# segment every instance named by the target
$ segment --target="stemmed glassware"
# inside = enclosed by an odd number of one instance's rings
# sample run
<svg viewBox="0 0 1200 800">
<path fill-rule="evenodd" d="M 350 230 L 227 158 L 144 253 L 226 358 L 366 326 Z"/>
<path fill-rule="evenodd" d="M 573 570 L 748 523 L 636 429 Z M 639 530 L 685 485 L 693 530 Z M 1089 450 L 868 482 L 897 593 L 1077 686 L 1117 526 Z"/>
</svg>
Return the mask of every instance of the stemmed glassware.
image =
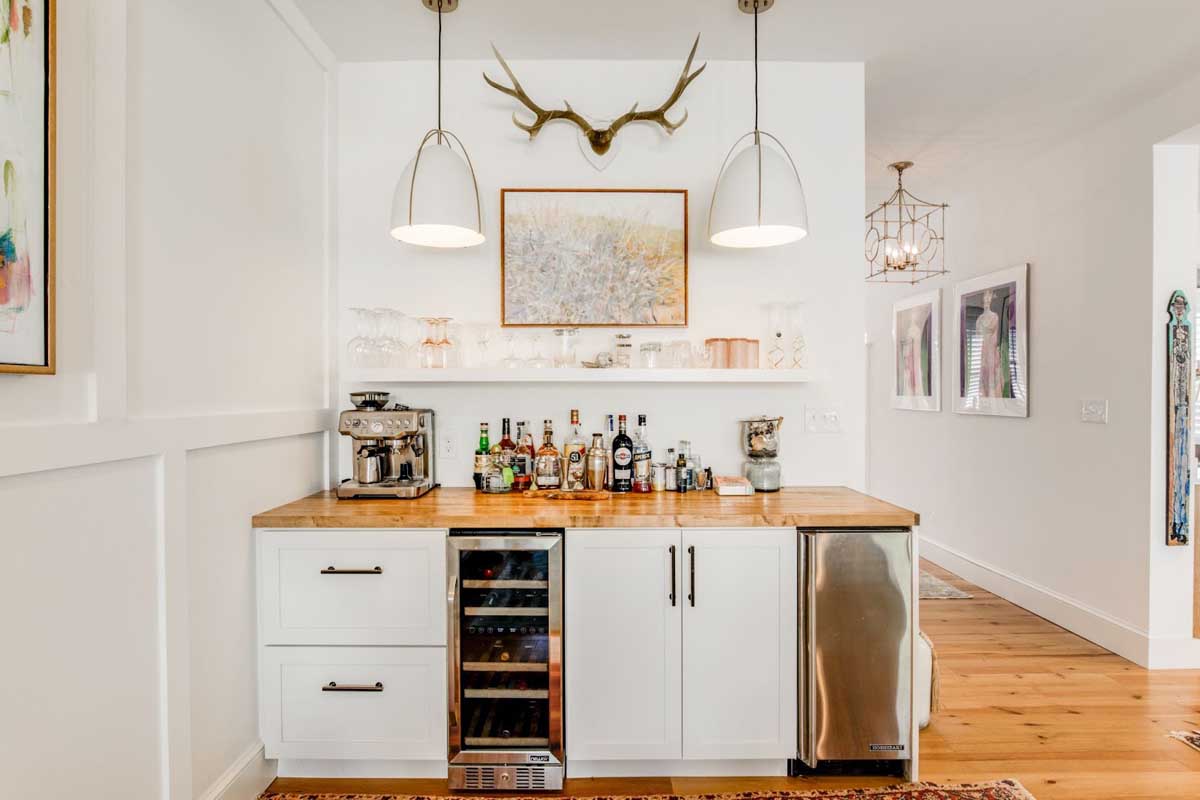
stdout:
<svg viewBox="0 0 1200 800">
<path fill-rule="evenodd" d="M 360 368 L 368 366 L 370 359 L 370 321 L 368 309 L 356 307 L 349 309 L 354 319 L 355 335 L 349 341 L 347 345 L 347 357 L 350 365 Z"/>
<path fill-rule="evenodd" d="M 794 302 L 787 307 L 789 327 L 791 331 L 791 368 L 796 369 L 802 369 L 810 366 L 810 356 L 804 332 L 805 323 L 803 313 L 803 302 Z"/>
<path fill-rule="evenodd" d="M 545 356 L 544 351 L 544 339 L 543 335 L 539 333 L 532 336 L 532 355 L 528 361 L 527 366 L 540 369 L 554 367 L 553 361 Z"/>
<path fill-rule="evenodd" d="M 522 367 L 524 363 L 517 353 L 517 338 L 515 333 L 510 330 L 506 332 L 503 337 L 506 345 L 506 356 L 501 362 L 502 367 L 508 369 L 516 369 Z"/>
<path fill-rule="evenodd" d="M 447 336 L 447 326 L 452 318 L 438 317 L 422 317 L 421 321 L 424 326 L 424 334 L 419 349 L 419 363 L 422 368 L 447 368 L 454 365 L 457 353 L 454 345 Z"/>
<path fill-rule="evenodd" d="M 787 307 L 781 303 L 772 303 L 767 305 L 768 317 L 769 341 L 767 355 L 767 360 L 771 369 L 784 369 L 787 365 L 787 355 L 784 344 L 784 332 L 785 324 L 788 318 Z"/>
</svg>

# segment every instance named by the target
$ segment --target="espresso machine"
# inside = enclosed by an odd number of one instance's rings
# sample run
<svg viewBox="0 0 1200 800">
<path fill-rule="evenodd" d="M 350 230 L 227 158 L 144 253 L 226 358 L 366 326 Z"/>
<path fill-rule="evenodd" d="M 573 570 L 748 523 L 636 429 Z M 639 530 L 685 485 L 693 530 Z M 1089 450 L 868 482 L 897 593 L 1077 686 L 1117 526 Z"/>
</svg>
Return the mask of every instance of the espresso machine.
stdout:
<svg viewBox="0 0 1200 800">
<path fill-rule="evenodd" d="M 350 394 L 355 409 L 341 412 L 338 429 L 340 434 L 350 437 L 353 443 L 353 477 L 341 483 L 336 490 L 339 499 L 381 497 L 410 499 L 420 497 L 435 487 L 434 452 L 436 441 L 434 433 L 434 411 L 427 409 L 413 409 L 399 404 L 387 408 L 389 394 L 385 392 L 359 392 Z"/>
</svg>

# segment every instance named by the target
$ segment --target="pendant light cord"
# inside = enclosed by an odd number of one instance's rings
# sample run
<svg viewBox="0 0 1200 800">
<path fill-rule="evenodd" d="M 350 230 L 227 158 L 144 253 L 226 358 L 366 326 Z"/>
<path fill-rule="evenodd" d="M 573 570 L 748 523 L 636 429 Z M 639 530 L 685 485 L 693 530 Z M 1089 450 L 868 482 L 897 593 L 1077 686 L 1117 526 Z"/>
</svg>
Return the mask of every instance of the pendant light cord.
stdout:
<svg viewBox="0 0 1200 800">
<path fill-rule="evenodd" d="M 758 62 L 758 28 L 759 0 L 754 0 L 754 95 L 755 103 L 754 126 L 755 133 L 759 130 L 759 85 Z"/>
<path fill-rule="evenodd" d="M 443 0 L 438 0 L 438 37 L 437 60 L 437 114 L 438 144 L 442 144 L 442 28 L 442 18 Z"/>
</svg>

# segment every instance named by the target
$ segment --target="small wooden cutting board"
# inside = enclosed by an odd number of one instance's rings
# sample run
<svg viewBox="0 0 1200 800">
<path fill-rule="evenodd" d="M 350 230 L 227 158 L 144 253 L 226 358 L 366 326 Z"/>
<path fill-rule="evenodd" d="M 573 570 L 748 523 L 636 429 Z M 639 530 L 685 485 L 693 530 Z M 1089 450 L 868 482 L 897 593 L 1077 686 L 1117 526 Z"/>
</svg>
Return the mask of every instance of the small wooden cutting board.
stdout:
<svg viewBox="0 0 1200 800">
<path fill-rule="evenodd" d="M 524 497 L 532 499 L 597 501 L 608 499 L 612 496 L 610 492 L 603 490 L 580 490 L 576 491 L 554 490 L 527 490 L 522 493 Z"/>
</svg>

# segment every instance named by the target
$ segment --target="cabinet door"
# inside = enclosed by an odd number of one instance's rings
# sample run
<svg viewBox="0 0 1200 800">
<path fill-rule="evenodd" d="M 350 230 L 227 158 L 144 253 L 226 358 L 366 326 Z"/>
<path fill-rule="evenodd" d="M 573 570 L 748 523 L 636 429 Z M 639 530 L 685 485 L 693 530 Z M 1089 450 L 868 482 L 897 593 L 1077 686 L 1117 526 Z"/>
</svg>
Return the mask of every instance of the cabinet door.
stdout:
<svg viewBox="0 0 1200 800">
<path fill-rule="evenodd" d="M 690 529 L 683 532 L 684 621 L 683 630 L 683 757 L 691 759 L 794 758 L 797 751 L 797 533 L 795 529 L 756 529 Z"/>
<path fill-rule="evenodd" d="M 566 744 L 568 759 L 679 759 L 681 755 L 681 619 L 684 578 L 680 530 L 585 530 L 569 530 L 565 547 L 565 624 Z"/>
</svg>

